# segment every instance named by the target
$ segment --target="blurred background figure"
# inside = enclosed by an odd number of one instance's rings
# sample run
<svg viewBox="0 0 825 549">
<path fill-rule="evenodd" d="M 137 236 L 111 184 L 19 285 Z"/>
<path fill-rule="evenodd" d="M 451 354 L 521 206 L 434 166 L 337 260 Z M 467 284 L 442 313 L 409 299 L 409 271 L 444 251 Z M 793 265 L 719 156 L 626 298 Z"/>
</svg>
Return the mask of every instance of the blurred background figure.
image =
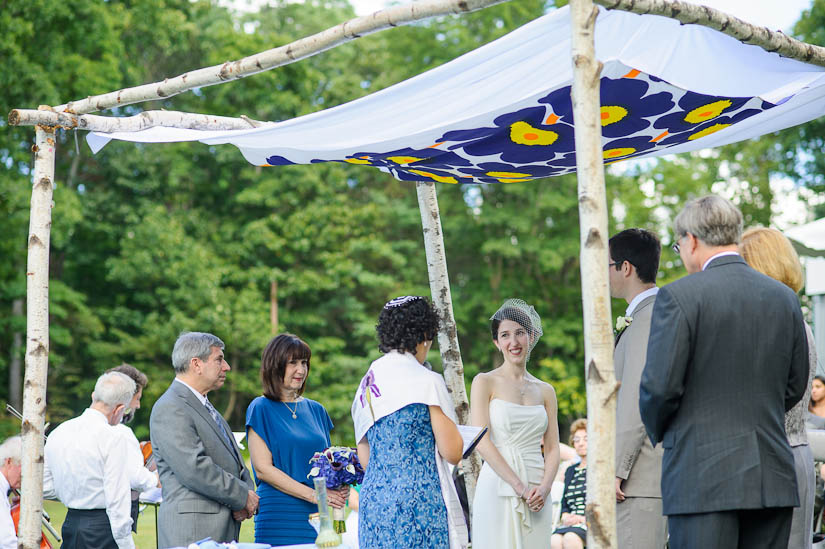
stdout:
<svg viewBox="0 0 825 549">
<path fill-rule="evenodd" d="M 560 525 L 553 533 L 551 537 L 551 549 L 580 549 L 585 547 L 587 534 L 585 516 L 586 494 L 587 442 L 587 419 L 576 419 L 571 426 L 570 441 L 581 462 L 569 466 L 565 472 L 564 481 L 565 487 L 561 507 Z"/>
</svg>

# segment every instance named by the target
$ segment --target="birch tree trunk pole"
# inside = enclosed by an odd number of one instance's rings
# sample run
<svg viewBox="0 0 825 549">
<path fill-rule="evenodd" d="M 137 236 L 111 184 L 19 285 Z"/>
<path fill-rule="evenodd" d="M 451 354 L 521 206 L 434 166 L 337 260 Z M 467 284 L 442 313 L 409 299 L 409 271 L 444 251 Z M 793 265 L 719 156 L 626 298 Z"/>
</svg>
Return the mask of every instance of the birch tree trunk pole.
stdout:
<svg viewBox="0 0 825 549">
<path fill-rule="evenodd" d="M 430 286 L 434 307 L 439 319 L 438 341 L 446 383 L 454 404 L 456 414 L 460 424 L 469 424 L 469 405 L 465 387 L 463 368 L 454 316 L 438 202 L 434 182 L 417 182 L 416 187 L 422 223 Z M 463 461 L 464 478 L 471 515 L 476 483 L 481 466 L 477 452 L 473 452 L 469 458 Z"/>
<path fill-rule="evenodd" d="M 28 246 L 27 277 L 27 342 L 25 360 L 25 375 L 21 433 L 23 449 L 21 499 L 21 511 L 18 536 L 19 547 L 26 549 L 39 549 L 42 532 L 40 528 L 43 505 L 44 432 L 49 344 L 49 261 L 51 216 L 55 159 L 55 133 L 52 127 L 37 126 Z"/>
<path fill-rule="evenodd" d="M 614 549 L 616 540 L 614 466 L 616 385 L 613 362 L 613 337 L 610 321 L 610 302 L 608 284 L 607 212 L 602 149 L 599 84 L 601 65 L 595 58 L 594 31 L 598 11 L 591 0 L 571 0 L 572 53 L 574 72 L 572 95 L 575 129 L 580 227 L 582 291 L 583 300 L 589 449 L 588 456 L 586 518 L 588 527 L 587 547 L 591 549 Z"/>
</svg>

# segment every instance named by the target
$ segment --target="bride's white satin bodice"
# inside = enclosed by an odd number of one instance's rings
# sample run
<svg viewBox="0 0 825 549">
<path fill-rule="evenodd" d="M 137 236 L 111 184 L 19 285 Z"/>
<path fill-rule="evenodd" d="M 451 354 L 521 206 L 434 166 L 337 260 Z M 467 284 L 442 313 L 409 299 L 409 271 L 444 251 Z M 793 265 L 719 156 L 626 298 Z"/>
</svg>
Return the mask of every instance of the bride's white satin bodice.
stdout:
<svg viewBox="0 0 825 549">
<path fill-rule="evenodd" d="M 541 482 L 544 470 L 544 462 L 541 452 L 541 442 L 548 425 L 548 418 L 543 405 L 521 405 L 498 399 L 492 399 L 489 405 L 489 415 L 491 440 L 508 464 L 521 480 L 535 486 Z M 498 493 L 502 496 L 518 496 L 506 482 L 500 479 Z"/>
</svg>

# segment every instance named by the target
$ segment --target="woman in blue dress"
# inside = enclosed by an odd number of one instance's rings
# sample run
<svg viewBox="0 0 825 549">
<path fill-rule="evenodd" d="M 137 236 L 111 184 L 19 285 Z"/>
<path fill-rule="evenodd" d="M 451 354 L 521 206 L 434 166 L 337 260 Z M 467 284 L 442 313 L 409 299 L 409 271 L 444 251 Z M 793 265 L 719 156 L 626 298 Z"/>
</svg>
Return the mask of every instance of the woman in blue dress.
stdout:
<svg viewBox="0 0 825 549">
<path fill-rule="evenodd" d="M 380 350 L 386 354 L 372 363 L 357 392 L 352 408 L 359 458 L 367 470 L 361 487 L 358 534 L 360 547 L 372 549 L 389 548 L 459 549 L 467 544 L 466 524 L 446 463 L 456 464 L 461 458 L 463 443 L 457 427 L 452 403 L 442 376 L 429 369 L 426 357 L 437 329 L 437 317 L 427 301 L 419 296 L 405 296 L 388 302 L 380 314 L 377 329 Z"/>
<path fill-rule="evenodd" d="M 255 519 L 255 541 L 275 546 L 311 543 L 315 541 L 317 534 L 308 521 L 309 514 L 317 511 L 316 493 L 307 477 L 311 467 L 309 461 L 314 454 L 330 446 L 330 431 L 334 425 L 321 403 L 301 397 L 309 374 L 311 352 L 309 346 L 299 338 L 291 334 L 280 334 L 270 341 L 262 354 L 261 375 L 264 395 L 253 400 L 247 410 L 246 419 L 247 437 L 259 500 L 259 509 Z M 346 501 L 349 488 L 328 491 L 329 504 L 340 509 Z"/>
</svg>

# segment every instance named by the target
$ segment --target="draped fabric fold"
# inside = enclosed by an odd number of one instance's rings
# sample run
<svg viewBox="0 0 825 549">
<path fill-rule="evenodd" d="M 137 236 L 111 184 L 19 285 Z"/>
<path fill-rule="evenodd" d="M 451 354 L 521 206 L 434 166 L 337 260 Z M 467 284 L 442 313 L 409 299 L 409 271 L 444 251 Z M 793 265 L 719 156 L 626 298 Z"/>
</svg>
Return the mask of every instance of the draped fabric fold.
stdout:
<svg viewBox="0 0 825 549">
<path fill-rule="evenodd" d="M 339 106 L 255 129 L 223 132 L 154 128 L 140 132 L 92 133 L 86 137 L 95 152 L 113 138 L 147 143 L 198 140 L 207 144 L 235 144 L 250 163 L 261 166 L 334 162 L 377 168 L 401 180 L 455 183 L 510 183 L 575 172 L 574 124 L 570 94 L 572 75 L 569 9 L 565 6 L 535 20 L 501 38 L 441 66 L 383 90 Z M 747 139 L 812 120 L 825 113 L 825 69 L 780 57 L 708 28 L 661 17 L 600 9 L 596 25 L 596 54 L 604 66 L 601 79 L 602 138 L 604 163 L 710 148 Z"/>
</svg>

